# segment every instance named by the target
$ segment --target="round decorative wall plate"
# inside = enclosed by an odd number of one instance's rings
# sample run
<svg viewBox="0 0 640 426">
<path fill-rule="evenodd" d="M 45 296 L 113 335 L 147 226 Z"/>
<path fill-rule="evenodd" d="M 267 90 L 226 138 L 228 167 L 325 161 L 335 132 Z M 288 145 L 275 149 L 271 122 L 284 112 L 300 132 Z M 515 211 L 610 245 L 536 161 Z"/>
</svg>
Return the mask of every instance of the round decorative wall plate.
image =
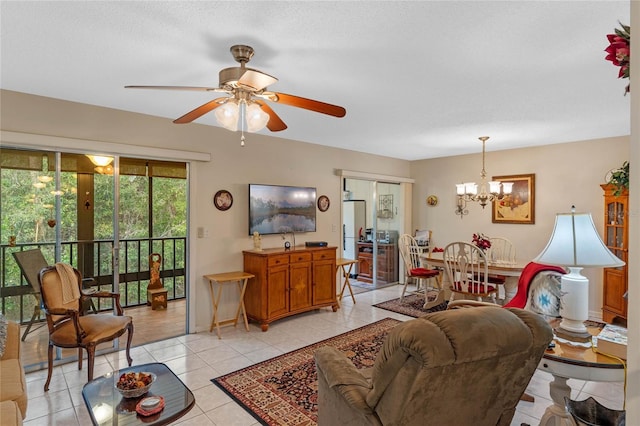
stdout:
<svg viewBox="0 0 640 426">
<path fill-rule="evenodd" d="M 233 203 L 233 198 L 230 192 L 224 190 L 220 190 L 215 193 L 213 198 L 213 202 L 215 206 L 218 210 L 225 211 L 231 207 Z"/>
<path fill-rule="evenodd" d="M 427 205 L 432 206 L 436 206 L 438 202 L 438 200 L 437 196 L 433 195 L 431 195 L 427 197 L 426 201 Z"/>
<path fill-rule="evenodd" d="M 317 201 L 317 205 L 318 209 L 322 212 L 326 212 L 329 208 L 330 204 L 330 202 L 329 198 L 325 195 L 321 195 L 318 199 Z"/>
</svg>

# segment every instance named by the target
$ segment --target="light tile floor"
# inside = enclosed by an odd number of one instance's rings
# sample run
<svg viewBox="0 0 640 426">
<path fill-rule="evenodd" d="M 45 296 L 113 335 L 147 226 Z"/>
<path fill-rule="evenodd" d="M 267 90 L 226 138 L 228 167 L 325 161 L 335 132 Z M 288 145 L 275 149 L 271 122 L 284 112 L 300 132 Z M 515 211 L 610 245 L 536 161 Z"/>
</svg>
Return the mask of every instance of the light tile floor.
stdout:
<svg viewBox="0 0 640 426">
<path fill-rule="evenodd" d="M 151 362 L 165 362 L 192 391 L 196 398 L 196 406 L 175 424 L 186 425 L 250 426 L 259 424 L 237 404 L 213 384 L 210 379 L 316 342 L 387 317 L 408 321 L 409 317 L 373 307 L 377 303 L 399 297 L 402 286 L 395 286 L 358 294 L 355 306 L 349 297 L 342 300 L 342 308 L 335 312 L 327 308 L 299 315 L 272 323 L 265 334 L 253 323 L 248 334 L 243 328 L 223 327 L 221 340 L 213 333 L 206 332 L 182 336 L 132 348 L 133 365 Z M 44 393 L 43 386 L 46 376 L 46 369 L 27 374 L 29 402 L 25 425 L 89 425 L 91 421 L 81 395 L 82 387 L 86 381 L 86 362 L 83 371 L 78 371 L 76 362 L 55 367 L 49 392 Z M 537 371 L 530 382 L 527 392 L 535 397 L 535 403 L 521 401 L 511 425 L 518 426 L 524 423 L 537 425 L 547 406 L 551 404 L 549 389 L 550 374 Z M 581 400 L 591 396 L 610 408 L 622 409 L 624 396 L 622 383 L 603 383 L 569 380 L 573 399 Z M 95 376 L 126 367 L 124 352 L 98 356 L 95 366 Z"/>
</svg>

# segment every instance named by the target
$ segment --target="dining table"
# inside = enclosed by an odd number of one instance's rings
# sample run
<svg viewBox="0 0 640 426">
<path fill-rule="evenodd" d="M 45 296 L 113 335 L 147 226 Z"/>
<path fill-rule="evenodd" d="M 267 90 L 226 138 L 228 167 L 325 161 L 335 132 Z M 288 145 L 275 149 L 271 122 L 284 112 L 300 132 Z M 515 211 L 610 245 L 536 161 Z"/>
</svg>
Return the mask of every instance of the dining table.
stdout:
<svg viewBox="0 0 640 426">
<path fill-rule="evenodd" d="M 488 273 L 492 274 L 505 276 L 504 291 L 504 304 L 508 303 L 515 295 L 517 292 L 519 278 L 528 261 L 517 260 L 514 262 L 508 262 L 500 261 L 488 263 Z M 444 268 L 444 263 L 443 252 L 426 252 L 421 257 L 421 262 L 426 267 Z M 443 278 L 444 283 L 448 281 L 448 277 Z"/>
</svg>

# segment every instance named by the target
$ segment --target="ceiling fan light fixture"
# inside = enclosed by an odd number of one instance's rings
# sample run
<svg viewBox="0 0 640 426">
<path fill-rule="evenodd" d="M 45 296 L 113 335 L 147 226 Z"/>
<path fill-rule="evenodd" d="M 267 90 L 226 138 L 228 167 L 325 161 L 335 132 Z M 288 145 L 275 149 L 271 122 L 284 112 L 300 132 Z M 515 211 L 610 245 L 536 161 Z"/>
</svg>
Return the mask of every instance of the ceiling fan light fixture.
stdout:
<svg viewBox="0 0 640 426">
<path fill-rule="evenodd" d="M 113 158 L 112 157 L 93 155 L 86 155 L 94 165 L 101 167 L 105 167 L 109 165 L 113 160 Z"/>
<path fill-rule="evenodd" d="M 254 103 L 248 105 L 246 109 L 246 114 L 247 130 L 250 132 L 256 132 L 263 129 L 267 124 L 270 118 L 270 116 L 262 110 L 258 104 Z"/>
<path fill-rule="evenodd" d="M 227 101 L 227 102 L 215 109 L 215 115 L 218 122 L 221 125 L 225 128 L 232 131 L 236 131 L 238 122 L 239 114 L 239 108 L 237 103 L 233 101 Z"/>
</svg>

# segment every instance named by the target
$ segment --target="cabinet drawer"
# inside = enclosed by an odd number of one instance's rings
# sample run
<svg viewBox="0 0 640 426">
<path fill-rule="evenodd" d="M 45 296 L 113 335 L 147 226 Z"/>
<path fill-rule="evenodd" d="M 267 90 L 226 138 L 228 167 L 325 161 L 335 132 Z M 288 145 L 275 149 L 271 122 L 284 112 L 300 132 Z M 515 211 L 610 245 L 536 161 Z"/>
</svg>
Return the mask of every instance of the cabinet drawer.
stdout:
<svg viewBox="0 0 640 426">
<path fill-rule="evenodd" d="M 302 252 L 300 253 L 292 253 L 290 256 L 290 262 L 293 263 L 303 262 L 307 262 L 311 261 L 312 257 L 311 253 L 307 252 Z"/>
<path fill-rule="evenodd" d="M 286 254 L 285 255 L 269 256 L 268 259 L 268 267 L 287 265 L 289 262 L 289 256 L 290 255 Z"/>
<path fill-rule="evenodd" d="M 325 251 L 321 251 L 313 252 L 313 259 L 314 261 L 318 260 L 322 260 L 335 259 L 335 251 L 331 250 L 323 250 Z"/>
</svg>

